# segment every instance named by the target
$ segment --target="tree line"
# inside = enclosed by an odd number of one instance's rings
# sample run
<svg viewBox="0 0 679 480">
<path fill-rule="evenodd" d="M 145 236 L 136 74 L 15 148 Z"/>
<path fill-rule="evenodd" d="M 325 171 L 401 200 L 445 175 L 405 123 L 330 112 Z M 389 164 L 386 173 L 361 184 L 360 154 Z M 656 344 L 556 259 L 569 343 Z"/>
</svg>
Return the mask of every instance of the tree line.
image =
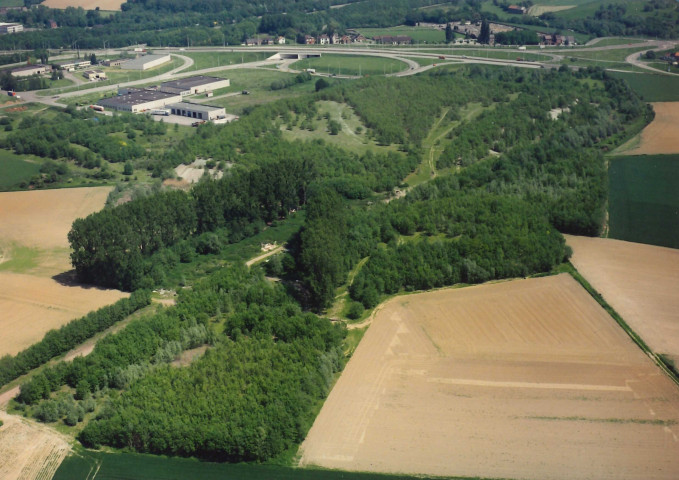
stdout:
<svg viewBox="0 0 679 480">
<path fill-rule="evenodd" d="M 103 307 L 80 318 L 71 321 L 60 328 L 48 331 L 42 340 L 13 356 L 7 355 L 0 359 L 0 386 L 4 385 L 37 367 L 44 364 L 49 360 L 67 352 L 95 334 L 101 332 L 130 315 L 132 313 L 150 304 L 150 292 L 140 290 L 135 292 L 128 298 L 123 298 L 112 305 Z"/>
<path fill-rule="evenodd" d="M 343 328 L 313 314 L 303 313 L 281 286 L 266 281 L 260 272 L 249 271 L 243 265 L 222 269 L 180 293 L 177 305 L 146 318 L 133 321 L 126 328 L 99 341 L 91 355 L 48 368 L 22 385 L 19 400 L 40 420 L 70 422 L 69 415 L 78 423 L 78 411 L 91 407 L 92 400 L 105 405 L 80 433 L 79 440 L 87 447 L 105 445 L 151 453 L 190 456 L 219 461 L 264 461 L 301 442 L 313 420 L 317 401 L 326 395 L 336 372 L 342 365 L 341 343 L 345 333 Z M 212 345 L 201 358 L 182 368 L 168 366 L 182 351 L 203 344 Z M 53 394 L 65 384 L 71 386 L 76 396 Z M 212 322 L 220 324 L 224 333 L 215 333 Z M 107 395 L 110 389 L 122 394 Z"/>
</svg>

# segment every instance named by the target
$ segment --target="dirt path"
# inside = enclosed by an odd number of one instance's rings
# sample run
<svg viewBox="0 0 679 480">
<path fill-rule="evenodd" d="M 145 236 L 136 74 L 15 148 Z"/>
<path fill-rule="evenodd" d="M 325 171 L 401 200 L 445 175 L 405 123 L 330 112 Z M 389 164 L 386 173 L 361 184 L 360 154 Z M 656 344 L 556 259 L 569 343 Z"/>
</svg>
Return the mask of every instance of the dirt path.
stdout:
<svg viewBox="0 0 679 480">
<path fill-rule="evenodd" d="M 267 258 L 283 251 L 285 247 L 286 246 L 282 245 L 277 247 L 270 251 L 258 256 L 251 259 L 246 262 L 246 266 L 250 267 L 252 265 L 258 262 Z"/>
</svg>

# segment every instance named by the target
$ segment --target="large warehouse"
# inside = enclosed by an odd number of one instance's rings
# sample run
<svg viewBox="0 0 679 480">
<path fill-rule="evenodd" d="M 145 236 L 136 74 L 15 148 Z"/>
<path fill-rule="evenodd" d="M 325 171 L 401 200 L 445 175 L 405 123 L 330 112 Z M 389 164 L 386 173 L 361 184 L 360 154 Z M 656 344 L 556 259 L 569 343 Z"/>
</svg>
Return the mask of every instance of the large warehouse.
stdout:
<svg viewBox="0 0 679 480">
<path fill-rule="evenodd" d="M 35 75 L 39 75 L 44 74 L 51 70 L 51 67 L 47 65 L 35 64 L 37 65 L 28 65 L 15 68 L 11 70 L 11 75 L 15 77 L 25 77 Z"/>
<path fill-rule="evenodd" d="M 102 99 L 97 103 L 102 106 L 116 110 L 137 113 L 149 110 L 161 108 L 171 103 L 181 102 L 182 98 L 180 94 L 174 94 L 166 93 L 154 90 L 128 88 L 123 93 L 116 96 Z"/>
<path fill-rule="evenodd" d="M 143 71 L 167 63 L 171 61 L 171 56 L 168 54 L 161 55 L 145 55 L 125 62 L 121 64 L 121 69 L 132 70 L 141 70 Z"/>
<path fill-rule="evenodd" d="M 225 88 L 230 86 L 230 80 L 221 78 L 206 76 L 194 76 L 172 81 L 162 83 L 159 89 L 163 92 L 170 93 L 177 93 L 183 96 L 211 91 L 221 88 Z"/>
<path fill-rule="evenodd" d="M 178 103 L 168 104 L 167 106 L 170 110 L 172 115 L 182 116 L 205 121 L 217 120 L 226 118 L 225 108 L 187 102 L 180 102 Z"/>
</svg>

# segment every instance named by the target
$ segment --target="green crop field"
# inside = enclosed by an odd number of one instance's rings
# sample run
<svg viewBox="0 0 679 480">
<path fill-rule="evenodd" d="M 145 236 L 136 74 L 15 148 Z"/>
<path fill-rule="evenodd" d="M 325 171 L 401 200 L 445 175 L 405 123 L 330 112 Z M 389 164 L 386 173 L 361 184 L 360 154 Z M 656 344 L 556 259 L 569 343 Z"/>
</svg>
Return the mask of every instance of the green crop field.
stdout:
<svg viewBox="0 0 679 480">
<path fill-rule="evenodd" d="M 679 191 L 676 187 L 679 176 L 679 154 L 672 155 L 654 155 L 610 157 L 609 170 L 609 237 L 629 241 L 679 248 Z"/>
<path fill-rule="evenodd" d="M 13 153 L 6 150 L 0 150 L 0 190 L 7 190 L 17 186 L 22 182 L 30 180 L 31 177 L 39 173 L 40 164 L 26 161 L 21 157 Z"/>
<path fill-rule="evenodd" d="M 407 69 L 407 64 L 401 61 L 394 59 L 381 57 L 325 54 L 321 57 L 310 58 L 298 61 L 293 64 L 293 68 L 300 69 L 313 68 L 319 73 L 342 75 L 381 75 L 398 72 Z"/>
<path fill-rule="evenodd" d="M 96 480 L 258 480 L 262 479 L 275 480 L 411 480 L 424 478 L 402 475 L 389 475 L 365 473 L 355 473 L 327 470 L 301 469 L 271 465 L 229 464 L 202 462 L 192 459 L 170 458 L 147 455 L 122 453 L 118 454 L 86 451 L 80 455 L 71 455 L 65 459 L 52 480 L 87 480 L 96 471 Z"/>
<path fill-rule="evenodd" d="M 619 72 L 610 72 L 609 75 L 626 80 L 632 89 L 634 89 L 646 102 L 656 102 L 679 101 L 679 77 L 666 75 L 625 73 Z"/>
</svg>

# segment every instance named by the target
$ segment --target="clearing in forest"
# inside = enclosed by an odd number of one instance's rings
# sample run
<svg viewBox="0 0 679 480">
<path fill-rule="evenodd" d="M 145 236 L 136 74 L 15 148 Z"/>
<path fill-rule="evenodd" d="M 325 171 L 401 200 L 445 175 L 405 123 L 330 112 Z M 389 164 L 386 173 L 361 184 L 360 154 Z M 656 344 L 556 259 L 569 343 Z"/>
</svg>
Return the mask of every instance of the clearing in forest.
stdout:
<svg viewBox="0 0 679 480">
<path fill-rule="evenodd" d="M 114 302 L 127 295 L 119 291 L 71 285 L 69 276 L 62 274 L 71 269 L 67 236 L 73 221 L 103 208 L 110 188 L 106 187 L 0 193 L 0 313 L 0 355 L 14 354 L 41 339 L 48 330 L 58 327 L 97 308 Z"/>
<path fill-rule="evenodd" d="M 679 285 L 679 249 L 661 247 L 612 239 L 566 236 L 567 243 L 573 250 L 571 262 L 575 267 L 655 353 L 667 355 L 679 366 L 679 295 L 676 290 Z"/>
<path fill-rule="evenodd" d="M 679 153 L 679 143 L 676 138 L 679 138 L 679 102 L 657 102 L 652 104 L 655 112 L 655 118 L 641 133 L 630 140 L 617 149 L 615 153 L 629 155 L 666 154 Z"/>
<path fill-rule="evenodd" d="M 384 303 L 324 405 L 302 447 L 301 464 L 358 471 L 535 479 L 636 478 L 679 479 L 679 390 L 631 340 L 617 324 L 572 277 L 566 274 L 396 297 Z"/>
<path fill-rule="evenodd" d="M 68 7 L 81 7 L 85 10 L 94 10 L 98 9 L 108 11 L 120 10 L 122 3 L 126 2 L 123 0 L 45 0 L 42 4 L 50 8 L 59 9 L 65 9 Z"/>
<path fill-rule="evenodd" d="M 62 435 L 47 427 L 33 423 L 19 417 L 6 414 L 0 410 L 0 419 L 5 423 L 0 428 L 0 477 L 4 480 L 44 480 L 51 479 L 64 458 L 71 449 L 68 442 Z"/>
</svg>

